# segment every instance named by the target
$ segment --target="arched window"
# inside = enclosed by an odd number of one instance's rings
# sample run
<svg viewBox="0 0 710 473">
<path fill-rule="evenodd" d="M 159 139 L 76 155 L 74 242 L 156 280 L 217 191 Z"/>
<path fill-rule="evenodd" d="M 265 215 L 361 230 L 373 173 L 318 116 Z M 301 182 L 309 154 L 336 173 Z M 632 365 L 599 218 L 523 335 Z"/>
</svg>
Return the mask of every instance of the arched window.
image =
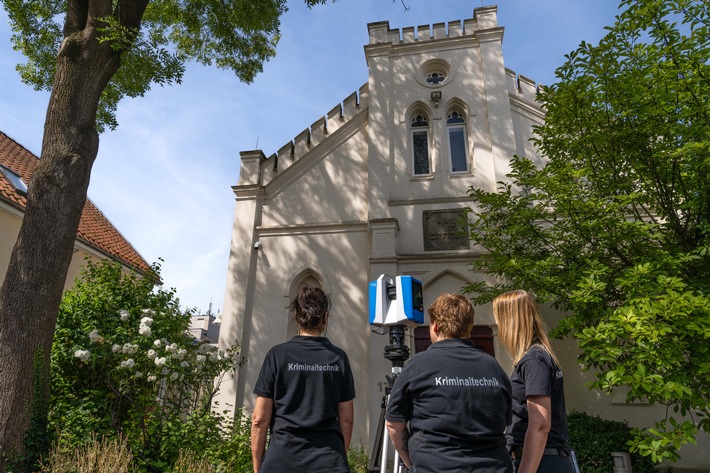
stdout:
<svg viewBox="0 0 710 473">
<path fill-rule="evenodd" d="M 413 117 L 410 125 L 412 144 L 413 170 L 413 175 L 423 175 L 430 174 L 431 170 L 429 152 L 429 124 L 427 118 L 420 114 L 418 114 Z"/>
<path fill-rule="evenodd" d="M 466 124 L 464 116 L 455 109 L 448 114 L 446 123 L 448 139 L 448 147 L 450 163 L 450 168 L 452 173 L 469 172 L 468 166 Z"/>
</svg>

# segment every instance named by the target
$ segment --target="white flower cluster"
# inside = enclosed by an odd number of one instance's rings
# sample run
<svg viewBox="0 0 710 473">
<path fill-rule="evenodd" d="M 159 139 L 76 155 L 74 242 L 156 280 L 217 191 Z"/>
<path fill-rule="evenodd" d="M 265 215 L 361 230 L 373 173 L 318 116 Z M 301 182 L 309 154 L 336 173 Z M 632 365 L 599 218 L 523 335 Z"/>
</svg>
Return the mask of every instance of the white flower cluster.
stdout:
<svg viewBox="0 0 710 473">
<path fill-rule="evenodd" d="M 100 336 L 98 330 L 99 329 L 93 329 L 89 334 L 89 338 L 91 343 L 98 343 L 100 344 L 104 343 L 104 337 Z"/>
<path fill-rule="evenodd" d="M 153 319 L 147 316 L 142 318 L 140 323 L 139 330 L 139 335 L 150 336 L 152 332 L 151 327 Z M 148 309 L 144 309 L 143 311 L 144 315 L 147 311 L 153 312 Z"/>
<path fill-rule="evenodd" d="M 80 359 L 83 362 L 87 362 L 90 356 L 90 351 L 88 350 L 77 350 L 73 353 L 75 357 Z"/>
<path fill-rule="evenodd" d="M 118 363 L 124 374 L 136 379 L 141 378 L 151 383 L 156 382 L 160 383 L 167 382 L 171 384 L 181 382 L 190 376 L 189 372 L 204 373 L 213 363 L 223 363 L 231 357 L 230 353 L 221 350 L 215 345 L 206 343 L 197 346 L 195 352 L 189 347 L 184 347 L 179 343 L 173 343 L 165 338 L 157 338 L 153 331 L 155 312 L 149 309 L 142 310 L 138 332 L 142 337 L 152 337 L 147 339 L 138 337 L 130 342 L 123 343 L 125 339 L 120 343 L 111 336 L 102 337 L 97 329 L 92 329 L 88 335 L 90 342 L 96 344 L 110 343 L 111 352 L 118 355 L 114 360 L 114 366 Z M 74 352 L 74 356 L 84 363 L 89 361 L 91 354 L 90 350 L 79 349 Z M 126 309 L 122 309 L 117 313 L 122 321 L 129 321 L 132 315 Z M 155 367 L 146 369 L 145 361 L 152 360 Z M 132 322 L 130 326 L 135 327 Z"/>
<path fill-rule="evenodd" d="M 183 348 L 178 348 L 174 356 L 177 359 L 182 360 L 185 356 L 187 354 L 187 350 Z"/>
<path fill-rule="evenodd" d="M 114 353 L 135 354 L 140 347 L 136 344 L 126 343 L 124 345 L 116 344 L 112 344 L 112 352 Z"/>
</svg>

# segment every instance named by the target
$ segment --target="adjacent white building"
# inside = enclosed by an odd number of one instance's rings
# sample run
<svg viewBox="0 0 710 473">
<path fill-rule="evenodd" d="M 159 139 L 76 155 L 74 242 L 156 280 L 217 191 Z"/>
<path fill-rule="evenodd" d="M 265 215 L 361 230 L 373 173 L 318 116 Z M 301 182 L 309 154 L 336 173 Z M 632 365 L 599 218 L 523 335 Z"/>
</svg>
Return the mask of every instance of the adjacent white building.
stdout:
<svg viewBox="0 0 710 473">
<path fill-rule="evenodd" d="M 286 307 L 302 285 L 320 286 L 331 297 L 332 307 L 327 337 L 347 351 L 356 377 L 356 424 L 352 441 L 370 449 L 379 417 L 382 397 L 391 365 L 382 354 L 389 337 L 372 333 L 368 318 L 368 282 L 382 275 L 411 275 L 423 282 L 425 308 L 442 292 L 458 292 L 470 281 L 494 282 L 485 274 L 472 272 L 469 263 L 483 251 L 458 232 L 470 202 L 466 193 L 471 186 L 494 191 L 509 171 L 509 160 L 515 153 L 542 162 L 531 141 L 533 125 L 542 123 L 545 115 L 536 102 L 537 83 L 505 67 L 502 52 L 503 28 L 497 23 L 497 6 L 475 8 L 472 19 L 392 30 L 388 22 L 371 23 L 365 53 L 369 71 L 368 82 L 268 158 L 261 150 L 242 151 L 239 181 L 234 187 L 236 204 L 220 340 L 222 347 L 238 342 L 247 361 L 236 377 L 223 382 L 222 404 L 253 407 L 252 389 L 268 348 L 289 339 L 295 332 Z M 568 407 L 642 426 L 659 413 L 644 406 L 629 406 L 620 399 L 587 390 L 590 374 L 581 372 L 572 341 L 555 342 L 564 367 Z M 475 334 L 479 342 L 510 372 L 511 359 L 499 343 L 490 306 L 476 307 Z M 683 449 L 686 464 L 710 466 L 710 457 L 699 449 Z M 553 326 L 559 314 L 547 312 L 548 323 Z M 408 334 L 413 353 L 417 346 L 414 332 Z"/>
<path fill-rule="evenodd" d="M 27 190 L 31 183 L 32 174 L 39 164 L 39 158 L 5 133 L 0 130 L 0 284 L 4 281 L 12 252 L 20 230 L 27 200 Z M 87 199 L 83 209 L 75 243 L 73 254 L 64 286 L 65 290 L 72 288 L 75 280 L 80 274 L 87 258 L 95 262 L 106 259 L 120 263 L 125 272 L 133 271 L 140 275 L 150 271 L 150 266 L 131 244 L 96 206 L 91 200 Z"/>
<path fill-rule="evenodd" d="M 212 314 L 211 305 L 210 303 L 210 308 L 206 313 L 194 315 L 191 316 L 189 334 L 199 342 L 205 342 L 216 344 L 219 340 L 219 336 L 221 320 L 221 314 Z"/>
</svg>

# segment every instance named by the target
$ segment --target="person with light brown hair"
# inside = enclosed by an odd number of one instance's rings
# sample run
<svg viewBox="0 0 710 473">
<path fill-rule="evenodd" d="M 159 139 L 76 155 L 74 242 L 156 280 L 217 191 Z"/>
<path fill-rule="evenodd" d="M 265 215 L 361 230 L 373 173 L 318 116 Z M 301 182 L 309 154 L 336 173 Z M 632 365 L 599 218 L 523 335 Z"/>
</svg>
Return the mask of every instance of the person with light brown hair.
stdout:
<svg viewBox="0 0 710 473">
<path fill-rule="evenodd" d="M 504 434 L 506 426 L 511 420 L 511 386 L 506 374 L 494 358 L 475 347 L 469 338 L 474 322 L 474 310 L 468 299 L 459 294 L 444 293 L 439 296 L 429 308 L 431 345 L 426 351 L 415 354 L 396 379 L 386 409 L 386 426 L 396 449 L 408 469 L 417 473 L 468 473 L 474 471 L 478 473 L 512 473 L 511 458 L 506 448 Z"/>
<path fill-rule="evenodd" d="M 493 313 L 498 329 L 498 336 L 513 358 L 514 369 L 510 378 L 513 392 L 513 419 L 506 432 L 507 445 L 513 459 L 513 465 L 517 473 L 543 472 L 548 473 L 574 473 L 574 466 L 568 442 L 568 433 L 563 378 L 559 362 L 551 346 L 544 323 L 540 315 L 536 301 L 532 295 L 522 290 L 513 290 L 500 295 L 493 300 Z"/>
</svg>

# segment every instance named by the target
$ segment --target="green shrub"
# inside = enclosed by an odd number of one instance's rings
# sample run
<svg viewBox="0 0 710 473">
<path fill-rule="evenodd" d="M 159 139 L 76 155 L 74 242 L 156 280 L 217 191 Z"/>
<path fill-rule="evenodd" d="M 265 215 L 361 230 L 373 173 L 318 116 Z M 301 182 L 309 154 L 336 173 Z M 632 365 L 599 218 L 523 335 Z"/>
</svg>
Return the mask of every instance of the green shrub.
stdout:
<svg viewBox="0 0 710 473">
<path fill-rule="evenodd" d="M 628 443 L 632 438 L 631 429 L 627 423 L 609 420 L 579 412 L 572 412 L 568 414 L 569 434 L 569 441 L 577 456 L 578 462 L 583 473 L 609 473 L 613 471 L 614 463 L 610 452 L 630 452 Z M 634 473 L 654 473 L 654 465 L 649 457 L 643 457 L 637 454 L 631 454 L 631 462 Z"/>
<path fill-rule="evenodd" d="M 213 465 L 217 473 L 253 473 L 253 467 L 251 453 L 251 418 L 237 411 L 234 422 L 223 423 L 219 426 L 219 430 L 221 439 L 204 446 L 203 452 Z"/>
<path fill-rule="evenodd" d="M 156 285 L 159 280 L 159 265 L 153 265 L 153 272 L 143 277 L 124 273 L 117 263 L 88 263 L 74 287 L 64 295 L 59 312 L 51 356 L 50 428 L 70 447 L 86 444 L 94 437 L 113 439 L 123 436 L 140 471 L 162 473 L 172 468 L 181 450 L 205 452 L 231 433 L 226 415 L 214 412 L 212 402 L 219 388 L 219 377 L 238 366 L 237 347 L 225 352 L 210 344 L 199 344 L 187 334 L 191 313 L 181 311 L 174 290 L 166 290 Z"/>
<path fill-rule="evenodd" d="M 362 446 L 356 447 L 351 447 L 348 452 L 348 462 L 351 472 L 352 473 L 368 473 L 368 454 Z"/>
</svg>

